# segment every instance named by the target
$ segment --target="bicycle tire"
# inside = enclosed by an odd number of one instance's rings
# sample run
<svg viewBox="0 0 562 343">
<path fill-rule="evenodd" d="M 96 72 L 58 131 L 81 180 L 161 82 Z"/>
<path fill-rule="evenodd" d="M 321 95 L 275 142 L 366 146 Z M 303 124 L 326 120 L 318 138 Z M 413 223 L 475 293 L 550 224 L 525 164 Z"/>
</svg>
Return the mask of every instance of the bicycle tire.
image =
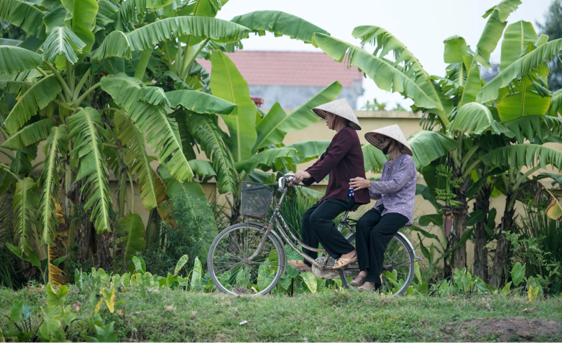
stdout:
<svg viewBox="0 0 562 343">
<path fill-rule="evenodd" d="M 415 264 L 415 254 L 409 241 L 402 233 L 398 232 L 391 240 L 388 245 L 389 247 L 393 241 L 397 241 L 400 246 L 405 250 L 408 257 L 408 261 L 407 263 L 409 267 L 408 274 L 404 283 L 398 290 L 397 292 L 393 293 L 393 296 L 399 296 L 404 294 L 409 287 L 412 281 L 413 281 Z M 355 233 L 351 233 L 346 236 L 346 241 L 347 239 L 350 244 L 354 245 L 355 239 Z M 386 250 L 385 252 L 385 263 L 387 259 Z M 382 265 L 385 265 L 384 261 Z"/>
<path fill-rule="evenodd" d="M 278 261 L 276 265 L 272 264 L 267 264 L 270 266 L 277 266 L 274 276 L 270 284 L 259 291 L 251 293 L 250 290 L 243 292 L 243 288 L 239 288 L 231 290 L 229 289 L 230 284 L 220 280 L 217 274 L 220 269 L 214 264 L 217 264 L 216 252 L 217 248 L 226 237 L 235 231 L 242 232 L 243 229 L 250 229 L 255 238 L 261 239 L 266 228 L 264 225 L 252 223 L 239 223 L 231 226 L 221 231 L 213 241 L 208 252 L 207 264 L 209 273 L 212 280 L 217 289 L 224 293 L 232 295 L 241 295 L 245 294 L 256 295 L 263 295 L 269 293 L 276 285 L 284 272 L 286 263 L 286 253 L 283 245 L 273 231 L 269 234 L 268 239 L 264 245 L 264 249 L 273 247 L 277 252 Z M 246 255 L 253 253 L 248 251 Z"/>
</svg>

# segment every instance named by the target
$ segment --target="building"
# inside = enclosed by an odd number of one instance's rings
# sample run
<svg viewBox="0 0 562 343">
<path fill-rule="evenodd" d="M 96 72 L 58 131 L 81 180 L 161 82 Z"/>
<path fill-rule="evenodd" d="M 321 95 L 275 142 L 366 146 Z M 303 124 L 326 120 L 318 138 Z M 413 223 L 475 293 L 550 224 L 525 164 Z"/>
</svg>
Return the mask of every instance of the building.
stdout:
<svg viewBox="0 0 562 343">
<path fill-rule="evenodd" d="M 491 64 L 492 68 L 489 68 L 481 67 L 481 76 L 483 80 L 487 83 L 489 82 L 499 74 L 499 67 L 500 67 L 499 63 L 493 63 Z"/>
<path fill-rule="evenodd" d="M 349 68 L 343 63 L 339 63 L 323 53 L 317 52 L 254 51 L 239 51 L 228 55 L 236 66 L 249 85 L 250 93 L 253 97 L 260 98 L 265 102 L 260 107 L 267 109 L 271 108 L 275 102 L 279 102 L 282 107 L 287 110 L 295 109 L 329 85 L 335 81 L 339 81 L 343 87 L 339 97 L 347 99 L 354 110 L 357 106 L 357 98 L 363 94 L 362 81 L 363 77 L 356 67 Z M 206 60 L 197 60 L 210 74 L 211 70 L 211 62 Z"/>
</svg>

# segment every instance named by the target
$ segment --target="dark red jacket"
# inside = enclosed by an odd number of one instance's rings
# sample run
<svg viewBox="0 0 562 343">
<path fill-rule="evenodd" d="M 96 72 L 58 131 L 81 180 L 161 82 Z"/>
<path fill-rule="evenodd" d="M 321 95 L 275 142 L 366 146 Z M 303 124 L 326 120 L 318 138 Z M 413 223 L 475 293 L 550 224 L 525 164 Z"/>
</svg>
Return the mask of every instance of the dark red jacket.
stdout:
<svg viewBox="0 0 562 343">
<path fill-rule="evenodd" d="M 360 142 L 357 133 L 353 128 L 346 126 L 337 133 L 333 138 L 325 153 L 310 167 L 306 171 L 313 177 L 304 184 L 308 186 L 314 182 L 320 182 L 329 174 L 329 181 L 325 196 L 320 201 L 326 198 L 346 200 L 348 196 L 349 184 L 350 178 L 359 177 L 365 178 L 364 163 L 363 155 Z M 368 189 L 362 189 L 355 192 L 355 202 L 361 204 L 369 203 L 370 199 Z"/>
</svg>

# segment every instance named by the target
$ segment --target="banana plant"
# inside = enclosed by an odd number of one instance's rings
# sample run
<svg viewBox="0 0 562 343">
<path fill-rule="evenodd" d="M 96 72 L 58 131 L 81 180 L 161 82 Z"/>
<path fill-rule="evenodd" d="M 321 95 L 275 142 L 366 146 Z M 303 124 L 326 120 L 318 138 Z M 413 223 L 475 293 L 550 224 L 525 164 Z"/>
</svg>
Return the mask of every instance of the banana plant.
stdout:
<svg viewBox="0 0 562 343">
<path fill-rule="evenodd" d="M 460 204 L 454 223 L 452 246 L 457 246 L 460 238 L 467 234 L 468 201 L 474 197 L 490 196 L 495 188 L 488 182 L 478 181 L 495 179 L 492 173 L 505 173 L 504 182 L 512 187 L 502 187 L 514 191 L 534 172 L 549 165 L 559 169 L 560 152 L 542 144 L 559 141 L 562 120 L 558 114 L 562 94 L 547 90 L 546 77 L 549 73 L 546 63 L 554 58 L 562 46 L 557 40 L 548 43 L 548 36 L 538 36 L 530 23 L 522 21 L 508 25 L 507 18 L 522 3 L 518 0 L 504 0 L 486 12 L 487 24 L 473 52 L 462 37 L 454 36 L 445 40 L 444 60 L 448 65 L 445 77 L 427 75 L 420 63 L 403 43 L 386 30 L 375 26 L 361 26 L 353 29 L 353 37 L 361 39 L 361 46 L 374 45 L 373 53 L 356 46 L 317 32 L 312 42 L 337 61 L 358 67 L 382 89 L 399 93 L 414 102 L 412 109 L 422 111 L 424 132 L 438 132 L 449 140 L 448 148 L 421 163 L 417 155 L 423 156 L 427 150 L 438 152 L 442 140 L 424 140 L 422 144 L 412 144 L 417 167 L 421 170 L 428 183 L 435 175 L 430 175 L 434 168 L 430 163 L 435 160 L 453 167 L 454 177 L 463 181 L 454 193 Z M 489 58 L 503 36 L 500 74 L 487 84 L 480 78 L 480 65 L 490 67 Z M 512 218 L 501 225 L 502 230 L 510 231 L 513 215 L 510 210 L 518 197 L 508 196 L 504 218 Z M 463 243 L 460 254 L 453 254 L 452 267 L 462 269 L 466 260 L 466 248 Z M 408 140 L 414 142 L 424 134 L 417 133 Z M 506 260 L 501 258 L 496 264 L 499 270 Z M 505 170 L 510 163 L 520 169 Z M 530 168 L 527 172 L 519 173 L 522 167 Z M 489 190 L 479 191 L 485 185 Z M 471 175 L 481 175 L 479 180 Z M 489 222 L 485 216 L 481 222 Z M 431 189 L 434 198 L 436 193 Z"/>
<path fill-rule="evenodd" d="M 4 186 L 15 183 L 18 195 L 14 200 L 18 214 L 15 226 L 19 248 L 22 253 L 39 250 L 39 245 L 52 245 L 58 223 L 53 205 L 59 201 L 65 206 L 65 215 L 68 223 L 73 203 L 83 202 L 98 233 L 111 232 L 115 221 L 108 181 L 111 169 L 118 180 L 119 218 L 125 215 L 125 183 L 134 179 L 140 184 L 144 208 L 154 209 L 165 195 L 165 187 L 160 177 L 150 164 L 155 158 L 181 183 L 193 179 L 192 165 L 183 151 L 177 124 L 163 89 L 158 87 L 144 87 L 142 81 L 156 47 L 184 46 L 186 41 L 204 41 L 217 44 L 234 43 L 247 36 L 249 29 L 234 23 L 209 17 L 193 16 L 189 9 L 206 12 L 216 1 L 199 1 L 193 9 L 187 2 L 134 0 L 120 3 L 108 0 L 49 2 L 38 5 L 16 0 L 0 4 L 0 18 L 15 26 L 20 26 L 28 35 L 27 39 L 0 46 L 0 76 L 2 80 L 2 98 L 7 104 L 0 109 L 2 116 L 2 132 L 6 140 L 2 147 L 14 151 L 14 155 L 2 150 L 13 161 L 11 166 L 2 165 Z M 40 180 L 35 180 L 30 175 L 38 144 L 42 141 L 46 158 Z M 117 93 L 110 83 L 115 80 L 123 80 L 124 89 Z M 145 148 L 146 141 L 159 156 L 153 158 Z M 196 102 L 198 97 L 193 95 L 182 100 L 188 103 Z M 131 198 L 127 203 L 129 212 L 134 206 Z M 154 23 L 155 15 L 167 17 Z M 181 7 L 168 11 L 175 4 Z M 39 183 L 43 186 L 37 197 Z M 69 240 L 75 235 L 70 229 Z"/>
</svg>

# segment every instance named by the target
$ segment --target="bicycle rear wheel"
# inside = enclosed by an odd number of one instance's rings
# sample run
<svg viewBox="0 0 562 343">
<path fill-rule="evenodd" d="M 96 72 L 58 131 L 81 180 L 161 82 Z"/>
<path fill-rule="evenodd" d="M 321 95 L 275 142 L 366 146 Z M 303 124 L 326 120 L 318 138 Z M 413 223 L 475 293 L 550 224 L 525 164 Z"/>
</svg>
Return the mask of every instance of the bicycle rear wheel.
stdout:
<svg viewBox="0 0 562 343">
<path fill-rule="evenodd" d="M 273 234 L 269 235 L 258 255 L 250 261 L 247 260 L 256 250 L 262 239 L 265 227 L 249 223 L 241 223 L 229 227 L 222 231 L 214 240 L 209 250 L 207 262 L 210 276 L 217 289 L 225 293 L 233 295 L 254 295 L 267 294 L 275 287 L 281 276 L 286 257 L 283 245 L 279 241 Z"/>
<path fill-rule="evenodd" d="M 415 255 L 407 238 L 402 234 L 399 231 L 391 240 L 388 244 L 384 255 L 383 272 L 381 276 L 382 288 L 382 293 L 391 293 L 396 296 L 404 294 L 412 282 L 414 275 L 414 271 Z M 355 233 L 351 233 L 345 238 L 355 247 Z"/>
</svg>

